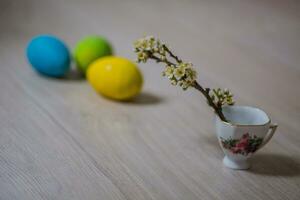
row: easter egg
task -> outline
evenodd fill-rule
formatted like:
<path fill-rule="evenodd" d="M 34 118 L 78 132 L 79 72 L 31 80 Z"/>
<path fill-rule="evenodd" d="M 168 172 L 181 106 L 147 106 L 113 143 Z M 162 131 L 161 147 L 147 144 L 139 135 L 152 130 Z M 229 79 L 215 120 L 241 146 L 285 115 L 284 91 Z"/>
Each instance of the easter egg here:
<path fill-rule="evenodd" d="M 119 100 L 128 100 L 132 98 L 137 95 L 141 91 L 143 83 L 143 78 L 141 73 L 137 66 L 129 60 L 125 58 L 119 57 L 110 56 L 98 59 L 92 63 L 89 67 L 87 71 L 87 78 L 89 82 L 95 90 L 104 96 L 112 99 Z"/>
<path fill-rule="evenodd" d="M 87 36 L 78 42 L 75 47 L 74 52 L 74 58 L 78 68 L 83 72 L 85 73 L 89 65 L 90 64 L 97 59 L 106 56 L 112 55 L 113 52 L 110 43 L 104 38 L 100 36 Z"/>
<path fill-rule="evenodd" d="M 27 59 L 34 69 L 42 74 L 55 77 L 60 77 L 64 75 L 68 71 L 70 67 L 70 56 L 69 51 L 67 47 L 61 40 L 54 36 L 48 35 L 40 35 L 33 38 L 29 43 L 26 50 Z"/>

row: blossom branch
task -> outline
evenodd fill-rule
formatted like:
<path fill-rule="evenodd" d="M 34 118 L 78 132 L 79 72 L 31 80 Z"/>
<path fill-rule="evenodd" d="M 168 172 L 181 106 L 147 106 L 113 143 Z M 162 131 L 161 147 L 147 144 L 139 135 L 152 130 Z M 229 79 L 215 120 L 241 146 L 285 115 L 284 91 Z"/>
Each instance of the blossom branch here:
<path fill-rule="evenodd" d="M 193 67 L 193 64 L 184 62 L 178 57 L 174 54 L 171 51 L 165 44 L 163 44 L 158 40 L 150 36 L 140 39 L 135 42 L 135 51 L 138 57 L 136 62 L 147 62 L 148 59 L 152 59 L 159 63 L 166 63 L 165 69 L 163 72 L 163 76 L 165 76 L 170 80 L 172 85 L 178 85 L 184 90 L 188 89 L 189 87 L 193 87 L 202 93 L 205 97 L 209 106 L 213 108 L 214 112 L 219 116 L 222 121 L 227 121 L 222 111 L 222 106 L 227 105 L 234 105 L 233 96 L 227 89 L 223 90 L 219 88 L 215 89 L 206 88 L 202 87 L 196 80 L 197 74 Z M 176 63 L 170 62 L 169 57 L 176 61 Z"/>

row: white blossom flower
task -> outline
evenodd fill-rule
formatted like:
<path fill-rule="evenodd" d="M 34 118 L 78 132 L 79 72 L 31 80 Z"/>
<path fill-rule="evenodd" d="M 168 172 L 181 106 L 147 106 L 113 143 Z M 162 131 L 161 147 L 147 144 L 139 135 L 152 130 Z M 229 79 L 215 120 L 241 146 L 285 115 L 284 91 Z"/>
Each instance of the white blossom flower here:
<path fill-rule="evenodd" d="M 147 53 L 145 52 L 138 52 L 137 55 L 138 56 L 137 61 L 140 62 L 144 62 L 145 63 L 147 61 L 149 57 Z"/>
<path fill-rule="evenodd" d="M 193 85 L 193 84 L 196 79 L 196 71 L 192 68 L 192 64 L 190 63 L 180 63 L 176 68 L 174 71 L 174 76 L 179 82 L 179 84 L 178 85 L 182 87 L 184 90 Z"/>
<path fill-rule="evenodd" d="M 176 84 L 177 86 L 178 81 L 176 79 L 172 79 L 171 82 L 171 84 L 175 86 Z"/>
<path fill-rule="evenodd" d="M 179 80 L 185 76 L 185 68 L 183 67 L 177 67 L 174 71 L 174 75 L 177 80 Z"/>
<path fill-rule="evenodd" d="M 142 38 L 134 42 L 134 47 L 136 52 L 147 51 L 159 52 L 163 52 L 164 51 L 161 44 L 159 40 L 156 39 L 152 36 L 148 36 L 143 38 Z"/>
<path fill-rule="evenodd" d="M 172 79 L 174 75 L 174 68 L 175 70 L 174 66 L 166 66 L 164 71 L 164 75 L 168 77 L 170 79 Z"/>
<path fill-rule="evenodd" d="M 212 92 L 211 94 L 210 92 L 210 95 L 216 105 L 222 105 L 220 106 L 227 105 L 233 105 L 235 103 L 233 99 L 233 94 L 227 89 L 221 90 L 223 89 L 218 88 L 217 89 L 213 89 Z"/>
<path fill-rule="evenodd" d="M 183 90 L 185 90 L 189 87 L 191 86 L 191 82 L 187 81 L 181 81 L 180 80 L 179 85 Z"/>

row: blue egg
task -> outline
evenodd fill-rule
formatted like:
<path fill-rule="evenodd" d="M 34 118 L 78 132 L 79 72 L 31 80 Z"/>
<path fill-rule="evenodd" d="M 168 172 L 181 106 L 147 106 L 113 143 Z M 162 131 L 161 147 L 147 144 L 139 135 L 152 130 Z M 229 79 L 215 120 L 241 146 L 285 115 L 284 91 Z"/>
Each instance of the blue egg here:
<path fill-rule="evenodd" d="M 30 63 L 34 69 L 42 74 L 54 77 L 60 77 L 66 74 L 70 67 L 70 54 L 68 49 L 66 45 L 59 39 L 54 36 L 48 35 L 40 35 L 33 38 L 29 43 L 26 50 L 27 58 Z"/>

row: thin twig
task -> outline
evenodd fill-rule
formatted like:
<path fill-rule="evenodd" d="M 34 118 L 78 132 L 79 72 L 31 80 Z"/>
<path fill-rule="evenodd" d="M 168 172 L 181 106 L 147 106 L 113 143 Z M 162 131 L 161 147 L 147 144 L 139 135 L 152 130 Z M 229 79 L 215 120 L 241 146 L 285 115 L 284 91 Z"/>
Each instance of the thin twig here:
<path fill-rule="evenodd" d="M 163 47 L 167 53 L 179 63 L 182 63 L 182 60 L 177 57 L 179 56 L 174 55 L 169 49 L 166 45 L 163 45 Z"/>
<path fill-rule="evenodd" d="M 152 54 L 151 55 L 150 53 L 149 58 L 155 59 L 154 60 L 159 63 L 162 62 L 168 64 L 166 65 L 170 65 L 177 66 L 175 64 L 167 60 L 162 60 L 158 57 Z"/>
<path fill-rule="evenodd" d="M 209 90 L 207 87 L 206 91 L 196 80 L 193 85 L 193 87 L 199 91 L 206 97 L 208 105 L 212 107 L 217 115 L 219 116 L 221 120 L 227 122 L 227 121 L 223 113 L 222 112 L 222 107 L 218 107 L 213 101 L 210 95 L 209 94 Z"/>

